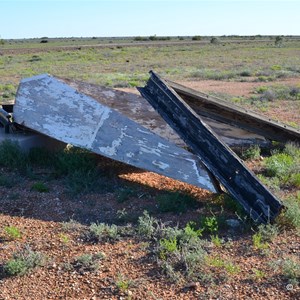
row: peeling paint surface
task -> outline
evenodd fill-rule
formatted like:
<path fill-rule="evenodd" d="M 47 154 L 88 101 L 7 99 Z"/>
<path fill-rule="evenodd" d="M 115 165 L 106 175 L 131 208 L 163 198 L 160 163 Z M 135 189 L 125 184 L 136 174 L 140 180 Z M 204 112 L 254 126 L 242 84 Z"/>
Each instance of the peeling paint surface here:
<path fill-rule="evenodd" d="M 206 170 L 202 165 L 198 157 L 159 136 L 120 113 L 86 95 L 80 93 L 68 85 L 57 79 L 45 74 L 22 80 L 18 90 L 13 112 L 15 122 L 66 143 L 90 150 L 96 153 L 133 166 L 161 174 L 215 192 L 216 190 Z M 113 97 L 113 92 L 106 95 Z"/>

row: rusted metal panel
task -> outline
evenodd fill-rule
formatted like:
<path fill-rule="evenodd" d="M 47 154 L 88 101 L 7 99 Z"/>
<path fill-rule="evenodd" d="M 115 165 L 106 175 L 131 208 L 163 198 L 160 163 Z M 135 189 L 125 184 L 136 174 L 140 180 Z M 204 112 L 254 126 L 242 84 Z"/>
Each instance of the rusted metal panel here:
<path fill-rule="evenodd" d="M 165 120 L 179 135 L 188 145 L 195 154 L 198 155 L 206 166 L 214 175 L 232 196 L 235 199 L 241 204 L 254 221 L 261 223 L 265 223 L 274 219 L 279 213 L 282 208 L 282 203 L 263 186 L 254 175 L 243 163 L 239 158 L 226 144 L 221 141 L 211 129 L 185 102 L 165 81 L 161 79 L 152 71 L 151 76 L 144 88 L 139 88 L 140 92 Z"/>
<path fill-rule="evenodd" d="M 250 110 L 238 106 L 223 100 L 189 88 L 174 82 L 167 81 L 170 87 L 174 89 L 178 95 L 182 97 L 189 106 L 198 114 L 203 117 L 206 117 L 252 132 L 265 137 L 271 140 L 287 143 L 289 141 L 300 142 L 300 131 L 286 124 L 281 123 L 260 115 Z"/>
<path fill-rule="evenodd" d="M 215 192 L 216 190 L 212 179 L 198 157 L 155 134 L 111 108 L 100 103 L 88 96 L 80 93 L 68 85 L 48 75 L 41 75 L 22 80 L 19 86 L 13 111 L 15 122 L 63 142 L 87 149 L 98 154 L 144 169 L 158 173 Z"/>
<path fill-rule="evenodd" d="M 139 95 L 110 88 L 71 79 L 62 79 L 67 83 L 80 92 L 90 96 L 101 103 L 110 107 L 159 135 L 180 146 L 187 146 L 179 137 L 176 133 L 147 102 Z M 249 146 L 255 144 L 262 146 L 266 146 L 270 143 L 262 136 L 234 126 L 220 122 L 208 117 L 203 117 L 203 119 L 226 144 L 232 147 Z"/>

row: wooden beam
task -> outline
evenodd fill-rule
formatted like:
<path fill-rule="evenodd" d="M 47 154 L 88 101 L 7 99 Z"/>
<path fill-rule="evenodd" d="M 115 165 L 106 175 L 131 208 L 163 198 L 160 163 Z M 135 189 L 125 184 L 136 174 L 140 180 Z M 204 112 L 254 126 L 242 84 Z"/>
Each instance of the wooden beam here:
<path fill-rule="evenodd" d="M 143 97 L 156 109 L 165 120 L 178 134 L 200 159 L 231 195 L 235 199 L 239 202 L 254 221 L 258 223 L 266 223 L 273 220 L 280 212 L 283 206 L 281 202 L 264 187 L 250 170 L 249 171 L 240 158 L 224 143 L 217 137 L 210 127 L 203 122 L 200 116 L 196 114 L 176 92 L 168 86 L 168 84 L 153 72 L 150 72 L 151 76 L 144 88 L 138 88 Z"/>
<path fill-rule="evenodd" d="M 234 126 L 263 136 L 268 139 L 285 143 L 289 141 L 300 143 L 300 131 L 292 127 L 260 115 L 250 110 L 242 108 L 238 106 L 223 100 L 192 89 L 171 81 L 167 81 L 169 86 L 175 90 L 178 95 L 184 99 L 189 106 L 198 114 Z"/>

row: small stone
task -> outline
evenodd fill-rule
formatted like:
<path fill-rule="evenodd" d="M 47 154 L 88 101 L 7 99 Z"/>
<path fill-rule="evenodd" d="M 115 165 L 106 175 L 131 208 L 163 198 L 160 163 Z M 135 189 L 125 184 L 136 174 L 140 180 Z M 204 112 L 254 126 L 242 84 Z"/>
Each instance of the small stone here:
<path fill-rule="evenodd" d="M 196 289 L 198 287 L 198 283 L 196 282 L 191 282 L 187 284 L 186 284 L 184 288 L 187 289 Z"/>

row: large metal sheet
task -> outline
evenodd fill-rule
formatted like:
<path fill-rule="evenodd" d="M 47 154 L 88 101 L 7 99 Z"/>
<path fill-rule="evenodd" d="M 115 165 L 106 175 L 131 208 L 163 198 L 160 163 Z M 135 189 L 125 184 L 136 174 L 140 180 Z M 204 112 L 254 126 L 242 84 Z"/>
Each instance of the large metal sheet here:
<path fill-rule="evenodd" d="M 111 108 L 96 101 L 92 98 L 80 93 L 68 85 L 48 75 L 45 74 L 22 80 L 17 92 L 13 113 L 15 122 L 63 142 L 87 149 L 110 158 L 144 169 L 158 173 L 215 192 L 216 190 L 213 181 L 198 157 L 166 140 Z"/>

